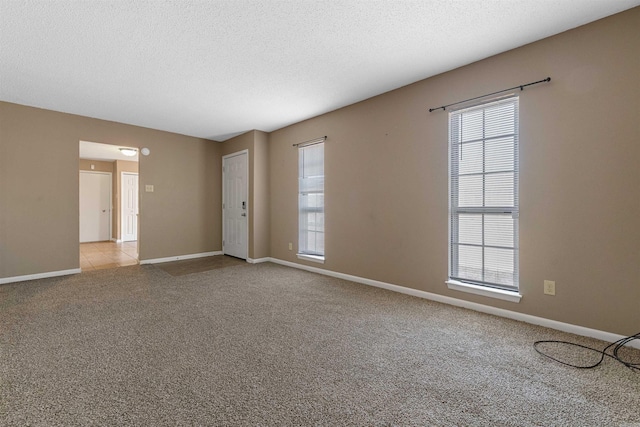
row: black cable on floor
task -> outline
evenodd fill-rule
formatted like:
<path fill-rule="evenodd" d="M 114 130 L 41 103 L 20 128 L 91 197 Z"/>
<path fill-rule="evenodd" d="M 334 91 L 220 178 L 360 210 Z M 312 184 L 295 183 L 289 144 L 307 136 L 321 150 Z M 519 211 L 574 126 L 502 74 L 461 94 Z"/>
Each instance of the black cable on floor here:
<path fill-rule="evenodd" d="M 583 369 L 589 369 L 597 367 L 604 361 L 605 357 L 610 357 L 631 369 L 636 371 L 640 371 L 640 363 L 637 363 L 624 360 L 622 358 L 619 354 L 620 349 L 633 340 L 640 339 L 640 331 L 639 333 L 626 337 L 611 343 L 601 350 L 575 343 L 565 341 L 549 340 L 536 341 L 534 344 L 534 349 L 540 354 L 562 364 L 576 368 Z M 553 343 L 565 345 L 569 345 L 586 349 L 600 354 L 600 360 L 591 365 L 576 365 L 562 361 L 545 353 L 538 348 L 539 345 L 545 343 Z M 613 349 L 610 354 L 606 351 L 613 347 Z"/>

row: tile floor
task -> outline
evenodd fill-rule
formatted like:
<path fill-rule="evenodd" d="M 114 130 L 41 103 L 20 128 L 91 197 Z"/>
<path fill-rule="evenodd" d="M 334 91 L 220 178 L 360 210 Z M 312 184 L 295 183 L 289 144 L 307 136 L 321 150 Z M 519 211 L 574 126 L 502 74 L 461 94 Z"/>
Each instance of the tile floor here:
<path fill-rule="evenodd" d="M 80 243 L 80 266 L 83 271 L 88 271 L 100 269 L 114 268 L 123 266 L 134 265 L 138 263 L 137 254 L 137 242 L 124 242 L 120 243 L 106 241 L 102 242 Z"/>

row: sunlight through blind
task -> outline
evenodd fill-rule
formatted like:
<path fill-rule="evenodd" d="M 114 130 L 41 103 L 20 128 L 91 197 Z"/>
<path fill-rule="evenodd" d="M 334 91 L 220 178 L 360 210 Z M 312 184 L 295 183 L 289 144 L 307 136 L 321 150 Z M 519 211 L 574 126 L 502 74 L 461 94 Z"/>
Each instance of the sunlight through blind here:
<path fill-rule="evenodd" d="M 450 279 L 476 284 L 512 290 L 517 290 L 518 285 L 518 97 L 505 99 L 449 113 L 450 179 L 450 238 L 449 273 Z"/>

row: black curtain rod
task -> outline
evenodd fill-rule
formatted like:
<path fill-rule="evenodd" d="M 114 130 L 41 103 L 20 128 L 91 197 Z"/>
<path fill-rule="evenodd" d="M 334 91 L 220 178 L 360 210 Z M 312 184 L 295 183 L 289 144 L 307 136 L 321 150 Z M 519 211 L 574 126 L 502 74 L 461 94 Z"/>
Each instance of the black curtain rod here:
<path fill-rule="evenodd" d="M 324 142 L 327 138 L 327 136 L 324 136 L 322 137 L 306 141 L 299 143 L 293 144 L 294 147 L 310 145 L 312 145 Z"/>
<path fill-rule="evenodd" d="M 447 107 L 486 97 L 489 96 L 517 89 L 523 90 L 525 87 L 545 82 L 551 81 L 550 77 L 538 81 L 525 84 L 502 90 L 480 96 L 457 102 L 445 105 L 435 108 L 430 108 L 428 112 L 432 112 L 441 109 L 445 111 Z"/>

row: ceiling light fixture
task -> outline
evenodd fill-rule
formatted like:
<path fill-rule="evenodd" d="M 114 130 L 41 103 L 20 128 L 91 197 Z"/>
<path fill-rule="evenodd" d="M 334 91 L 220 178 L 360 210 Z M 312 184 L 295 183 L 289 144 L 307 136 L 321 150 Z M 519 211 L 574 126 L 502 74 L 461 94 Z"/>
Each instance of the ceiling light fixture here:
<path fill-rule="evenodd" d="M 119 148 L 120 151 L 123 155 L 131 157 L 136 155 L 137 154 L 137 150 L 136 149 L 128 148 Z"/>

